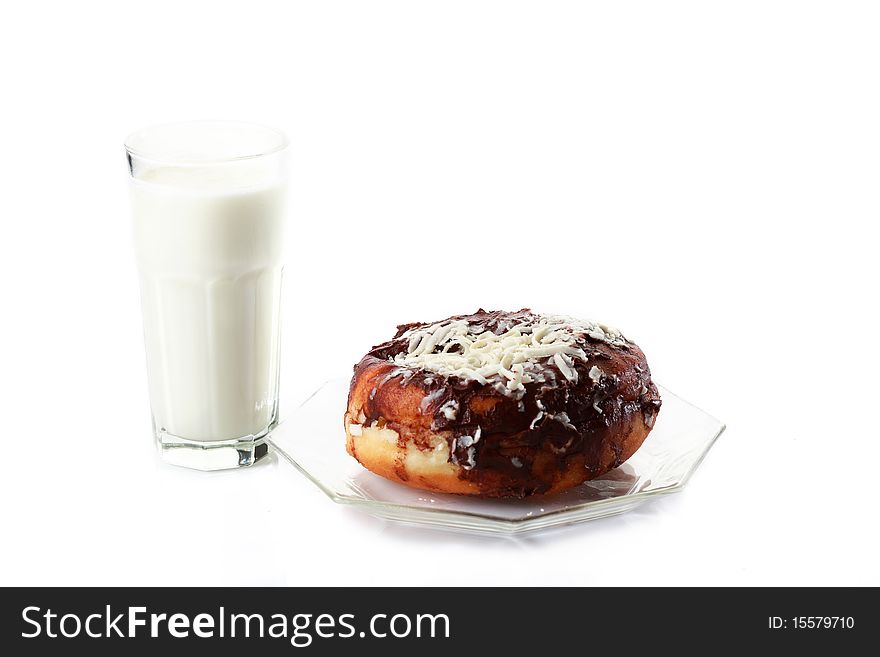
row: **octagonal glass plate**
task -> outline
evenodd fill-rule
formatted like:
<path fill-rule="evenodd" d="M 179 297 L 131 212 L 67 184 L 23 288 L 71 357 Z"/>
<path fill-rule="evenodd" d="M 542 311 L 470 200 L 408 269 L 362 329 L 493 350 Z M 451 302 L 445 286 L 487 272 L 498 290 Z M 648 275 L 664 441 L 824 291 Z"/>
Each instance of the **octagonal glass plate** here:
<path fill-rule="evenodd" d="M 366 470 L 346 452 L 342 417 L 346 405 L 349 383 L 348 379 L 335 379 L 324 384 L 276 428 L 268 440 L 278 453 L 297 468 L 335 502 L 352 505 L 378 517 L 401 522 L 455 530 L 494 534 L 515 534 L 586 521 L 625 512 L 655 496 L 680 491 L 725 427 L 716 419 L 661 387 L 663 405 L 653 430 L 637 453 L 621 466 L 603 476 L 557 496 L 528 498 L 523 500 L 488 500 L 416 490 L 384 479 Z"/>

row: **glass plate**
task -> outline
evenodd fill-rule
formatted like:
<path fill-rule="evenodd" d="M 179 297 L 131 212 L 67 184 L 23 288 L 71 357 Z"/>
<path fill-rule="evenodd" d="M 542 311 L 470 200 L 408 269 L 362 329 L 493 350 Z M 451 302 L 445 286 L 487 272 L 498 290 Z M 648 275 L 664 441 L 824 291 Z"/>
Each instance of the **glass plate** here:
<path fill-rule="evenodd" d="M 580 522 L 622 513 L 643 503 L 653 496 L 680 491 L 725 427 L 716 419 L 661 387 L 663 405 L 653 430 L 637 453 L 621 466 L 603 476 L 552 498 L 533 497 L 522 500 L 490 500 L 420 491 L 384 479 L 366 470 L 346 452 L 343 419 L 349 385 L 348 379 L 337 379 L 325 383 L 295 411 L 275 429 L 268 440 L 275 449 L 337 503 L 353 505 L 375 516 L 399 522 L 489 534 L 515 534 Z"/>

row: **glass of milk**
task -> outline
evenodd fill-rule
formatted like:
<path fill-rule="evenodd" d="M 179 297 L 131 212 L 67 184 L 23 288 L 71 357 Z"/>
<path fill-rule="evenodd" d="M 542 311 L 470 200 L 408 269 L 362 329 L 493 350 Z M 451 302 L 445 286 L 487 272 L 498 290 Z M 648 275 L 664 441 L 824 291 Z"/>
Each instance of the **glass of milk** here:
<path fill-rule="evenodd" d="M 173 463 L 204 471 L 251 465 L 267 453 L 266 437 L 278 420 L 280 306 L 287 139 L 279 131 L 258 125 L 238 122 L 200 121 L 161 125 L 136 132 L 126 139 L 136 256 L 139 274 L 153 430 L 162 458 Z"/>

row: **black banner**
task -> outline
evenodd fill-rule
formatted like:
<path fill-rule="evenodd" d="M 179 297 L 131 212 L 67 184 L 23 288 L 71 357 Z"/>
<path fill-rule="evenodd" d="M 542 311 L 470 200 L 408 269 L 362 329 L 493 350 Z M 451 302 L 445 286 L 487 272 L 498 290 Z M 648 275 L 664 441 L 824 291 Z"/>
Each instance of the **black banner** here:
<path fill-rule="evenodd" d="M 140 646 L 160 650 L 162 655 L 192 655 L 193 649 L 206 649 L 217 655 L 245 651 L 276 655 L 299 653 L 337 655 L 356 650 L 381 650 L 385 654 L 449 655 L 449 651 L 491 650 L 500 654 L 545 654 L 550 651 L 653 650 L 675 654 L 705 653 L 712 645 L 734 650 L 762 648 L 829 650 L 855 649 L 875 634 L 878 610 L 873 589 L 733 589 L 635 588 L 603 589 L 567 588 L 418 589 L 198 588 L 2 589 L 0 646 L 6 654 L 65 654 L 72 649 L 82 649 L 93 655 L 118 655 Z"/>

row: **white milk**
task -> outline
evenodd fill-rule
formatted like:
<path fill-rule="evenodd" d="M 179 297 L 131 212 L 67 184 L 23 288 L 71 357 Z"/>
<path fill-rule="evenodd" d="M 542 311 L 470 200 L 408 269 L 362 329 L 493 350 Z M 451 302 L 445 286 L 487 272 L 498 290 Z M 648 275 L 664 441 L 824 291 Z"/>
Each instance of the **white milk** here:
<path fill-rule="evenodd" d="M 260 434 L 276 419 L 278 388 L 283 188 L 275 182 L 267 183 L 259 162 L 244 163 L 231 172 L 221 168 L 158 167 L 141 173 L 131 183 L 135 246 L 139 270 L 150 395 L 155 429 L 192 441 L 225 440 Z"/>

